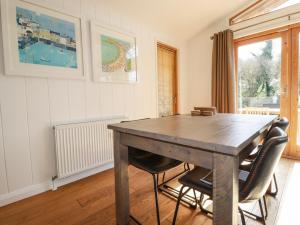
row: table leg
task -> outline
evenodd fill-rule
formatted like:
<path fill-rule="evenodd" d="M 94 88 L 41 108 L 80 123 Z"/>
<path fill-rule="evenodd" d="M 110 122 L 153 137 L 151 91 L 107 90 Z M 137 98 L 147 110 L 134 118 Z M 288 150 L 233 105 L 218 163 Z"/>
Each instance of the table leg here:
<path fill-rule="evenodd" d="M 120 143 L 120 133 L 116 131 L 115 130 L 113 134 L 114 146 L 114 160 L 115 182 L 115 197 L 116 217 L 116 221 L 117 225 L 127 225 L 129 222 L 129 194 L 128 171 L 128 147 L 121 144 Z"/>
<path fill-rule="evenodd" d="M 238 163 L 239 161 L 237 157 L 230 156 L 219 154 L 214 153 L 213 158 L 213 166 L 214 170 L 213 177 L 213 225 L 238 225 Z"/>

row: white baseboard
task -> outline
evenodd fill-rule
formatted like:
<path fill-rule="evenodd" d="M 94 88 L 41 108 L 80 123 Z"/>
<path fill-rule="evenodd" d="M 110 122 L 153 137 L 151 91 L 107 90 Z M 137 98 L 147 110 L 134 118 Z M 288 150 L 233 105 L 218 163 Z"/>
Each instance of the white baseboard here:
<path fill-rule="evenodd" d="M 51 189 L 54 191 L 55 190 L 59 187 L 73 182 L 84 178 L 109 169 L 113 168 L 113 162 L 110 162 L 95 168 L 87 170 L 77 174 L 64 178 L 60 179 L 56 179 L 52 181 L 52 185 Z"/>
<path fill-rule="evenodd" d="M 24 188 L 11 192 L 10 192 L 6 194 L 0 195 L 0 207 L 10 204 L 29 197 L 36 195 L 49 190 L 51 189 L 51 182 L 49 181 L 42 183 L 28 186 Z"/>
<path fill-rule="evenodd" d="M 0 195 L 0 207 L 13 203 L 32 196 L 42 193 L 49 190 L 55 190 L 59 187 L 64 185 L 84 178 L 109 169 L 113 168 L 113 162 L 112 162 L 105 164 L 96 168 L 88 170 L 83 172 L 66 178 L 60 179 L 51 180 L 38 184 L 31 185 L 26 187 L 6 194 Z"/>

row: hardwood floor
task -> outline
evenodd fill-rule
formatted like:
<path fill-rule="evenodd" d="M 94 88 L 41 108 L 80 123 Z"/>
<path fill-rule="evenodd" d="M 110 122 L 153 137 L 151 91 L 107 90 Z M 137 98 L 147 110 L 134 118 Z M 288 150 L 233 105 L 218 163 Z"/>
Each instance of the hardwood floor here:
<path fill-rule="evenodd" d="M 4 207 L 0 208 L 0 225 L 7 225 L 97 225 L 110 225 L 115 224 L 114 195 L 114 178 L 113 169 L 73 183 L 60 188 L 56 191 L 50 191 L 18 202 Z M 300 184 L 297 180 L 300 173 L 300 162 L 287 159 L 282 159 L 276 173 L 278 180 L 279 188 L 279 192 L 276 198 L 268 196 L 267 202 L 269 209 L 269 216 L 267 220 L 267 224 L 289 225 L 298 224 L 297 205 L 293 208 L 289 209 L 293 204 L 296 199 L 300 200 L 296 192 L 300 191 Z M 132 167 L 129 168 L 130 184 L 130 195 L 131 213 L 140 221 L 146 225 L 156 224 L 152 177 L 146 173 Z M 193 210 L 181 205 L 179 212 L 177 222 L 178 225 L 208 225 L 212 224 L 212 219 L 201 213 L 199 209 Z M 160 193 L 159 198 L 162 225 L 171 225 L 175 206 L 175 201 Z M 249 204 L 241 206 L 256 212 L 258 209 L 258 204 Z M 247 225 L 261 224 L 253 220 L 247 218 Z M 178 171 L 182 168 L 178 168 L 169 173 L 169 175 Z M 130 221 L 132 225 L 136 223 Z"/>

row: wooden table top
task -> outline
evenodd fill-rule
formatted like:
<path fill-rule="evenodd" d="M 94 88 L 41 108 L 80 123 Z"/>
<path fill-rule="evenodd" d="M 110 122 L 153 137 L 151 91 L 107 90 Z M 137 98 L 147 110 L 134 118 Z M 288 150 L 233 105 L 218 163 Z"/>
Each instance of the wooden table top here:
<path fill-rule="evenodd" d="M 246 147 L 250 142 L 268 127 L 269 127 L 278 116 L 272 115 L 257 115 L 235 114 L 224 114 L 220 113 L 214 116 L 198 116 L 182 115 L 167 117 L 153 119 L 141 120 L 123 123 L 109 125 L 108 128 L 124 133 L 145 137 L 167 142 L 174 143 L 191 147 L 202 149 L 209 151 L 231 155 L 238 155 L 242 149 Z"/>

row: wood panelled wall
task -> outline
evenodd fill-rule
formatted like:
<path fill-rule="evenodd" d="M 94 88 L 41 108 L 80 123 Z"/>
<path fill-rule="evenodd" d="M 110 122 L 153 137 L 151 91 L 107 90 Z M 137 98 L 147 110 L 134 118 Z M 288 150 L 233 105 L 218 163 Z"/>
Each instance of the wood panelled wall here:
<path fill-rule="evenodd" d="M 132 20 L 111 8 L 104 1 L 90 0 L 29 0 L 31 2 L 80 17 L 85 20 L 84 37 L 84 46 L 85 69 L 87 76 L 86 81 L 46 79 L 4 76 L 2 43 L 1 39 L 0 58 L 0 202 L 9 195 L 13 195 L 14 191 L 21 191 L 26 192 L 40 188 L 48 182 L 55 173 L 55 157 L 53 136 L 51 126 L 56 123 L 81 119 L 96 118 L 104 116 L 124 115 L 131 119 L 156 116 L 157 111 L 156 64 L 156 41 L 158 37 L 166 37 L 154 32 L 138 22 Z M 140 82 L 134 85 L 124 84 L 96 83 L 92 81 L 91 58 L 89 34 L 89 23 L 90 19 L 135 34 L 137 38 L 138 54 L 137 66 Z M 177 39 L 170 42 L 180 49 Z M 181 53 L 185 52 L 181 47 Z"/>

